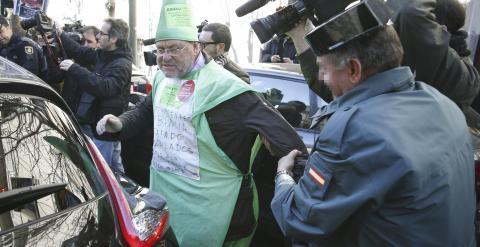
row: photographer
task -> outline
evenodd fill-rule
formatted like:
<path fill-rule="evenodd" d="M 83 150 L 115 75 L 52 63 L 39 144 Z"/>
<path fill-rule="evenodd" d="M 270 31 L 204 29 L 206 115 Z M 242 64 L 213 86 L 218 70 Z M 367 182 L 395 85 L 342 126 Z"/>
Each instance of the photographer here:
<path fill-rule="evenodd" d="M 319 76 L 330 89 L 335 98 L 320 115 L 316 122 L 328 119 L 306 163 L 304 174 L 296 185 L 290 174 L 296 156 L 301 153 L 295 150 L 279 160 L 275 182 L 275 194 L 272 204 L 272 211 L 283 232 L 294 239 L 297 245 L 321 246 L 475 246 L 474 227 L 475 202 L 473 168 L 470 138 L 463 114 L 453 102 L 427 84 L 415 80 L 409 67 L 400 67 L 403 55 L 402 45 L 393 27 L 387 24 L 388 18 L 378 20 L 376 25 L 365 27 L 354 23 L 366 23 L 359 15 L 357 6 L 373 3 L 369 20 L 374 16 L 389 16 L 383 2 L 370 0 L 361 2 L 307 35 L 307 39 L 316 53 L 320 68 Z"/>
<path fill-rule="evenodd" d="M 402 65 L 409 66 L 416 72 L 416 79 L 422 81 L 431 85 L 455 102 L 463 111 L 470 106 L 478 92 L 480 87 L 480 76 L 470 60 L 456 44 L 450 40 L 458 39 L 464 33 L 458 33 L 451 29 L 452 33 L 444 26 L 448 20 L 440 17 L 447 15 L 450 10 L 437 8 L 440 4 L 445 5 L 446 1 L 426 0 L 404 1 L 386 1 L 395 12 L 394 25 L 405 51 Z M 448 0 L 451 6 L 458 0 Z M 466 36 L 463 36 L 463 43 L 466 46 L 465 40 Z"/>
<path fill-rule="evenodd" d="M 130 80 L 132 68 L 132 56 L 127 44 L 128 34 L 128 24 L 120 19 L 106 19 L 103 24 L 101 29 L 97 36 L 99 45 L 98 49 L 82 46 L 70 39 L 66 33 L 62 32 L 60 37 L 68 56 L 76 60 L 74 61 L 69 59 L 65 60 L 60 63 L 60 69 L 64 70 L 67 76 L 76 84 L 80 98 L 77 108 L 73 109 L 84 132 L 92 138 L 107 162 L 115 171 L 124 172 L 120 157 L 120 142 L 109 136 L 98 136 L 94 130 L 95 123 L 105 114 L 112 114 L 117 116 L 124 112 L 127 108 L 130 89 Z M 78 64 L 94 64 L 93 72 Z"/>
<path fill-rule="evenodd" d="M 464 111 L 470 106 L 478 92 L 480 85 L 480 76 L 469 59 L 465 47 L 465 32 L 458 32 L 459 26 L 455 30 L 446 28 L 447 22 L 452 22 L 447 18 L 461 18 L 461 16 L 453 16 L 448 13 L 453 10 L 444 6 L 459 6 L 457 0 L 417 0 L 413 1 L 386 1 L 395 13 L 393 18 L 394 26 L 399 36 L 404 49 L 404 56 L 402 60 L 402 65 L 411 67 L 415 72 L 417 80 L 422 81 L 434 87 L 452 100 Z M 328 102 L 332 99 L 323 83 L 317 83 L 318 66 L 315 62 L 315 56 L 303 38 L 306 33 L 314 28 L 309 21 L 303 22 L 287 33 L 294 41 L 301 67 L 306 79 L 313 90 Z"/>
<path fill-rule="evenodd" d="M 85 26 L 82 33 L 84 40 L 84 46 L 86 46 L 94 49 L 98 48 L 98 41 L 97 36 L 100 31 L 97 27 L 93 26 Z"/>
<path fill-rule="evenodd" d="M 0 56 L 4 57 L 26 69 L 48 83 L 48 70 L 46 60 L 41 47 L 31 39 L 25 37 L 21 37 L 13 33 L 12 29 L 8 21 L 5 17 L 0 15 Z"/>

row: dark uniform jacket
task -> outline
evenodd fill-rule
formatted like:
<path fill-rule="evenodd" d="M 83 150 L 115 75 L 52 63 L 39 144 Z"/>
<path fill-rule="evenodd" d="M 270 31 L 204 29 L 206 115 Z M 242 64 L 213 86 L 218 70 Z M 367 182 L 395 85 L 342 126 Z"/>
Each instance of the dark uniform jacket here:
<path fill-rule="evenodd" d="M 427 84 L 415 81 L 409 67 L 401 67 L 371 76 L 345 94 L 331 102 L 319 117 L 329 118 L 322 130 L 308 160 L 304 174 L 297 184 L 289 176 L 281 175 L 277 181 L 271 210 L 285 234 L 308 246 L 351 246 L 360 247 L 383 246 L 462 246 L 475 247 L 474 225 L 475 211 L 474 166 L 470 137 L 463 114 L 452 101 Z"/>
<path fill-rule="evenodd" d="M 43 50 L 39 45 L 29 38 L 17 36 L 18 35 L 13 34 L 10 41 L 8 45 L 4 47 L 0 47 L 0 56 L 4 57 L 13 62 L 21 66 L 37 76 L 46 82 L 48 82 L 48 71 L 46 59 L 43 54 Z"/>
<path fill-rule="evenodd" d="M 105 51 L 101 49 L 94 49 L 77 44 L 62 32 L 61 38 L 65 47 L 68 56 L 76 61 L 69 69 L 66 74 L 75 85 L 71 85 L 77 88 L 77 92 L 76 97 L 77 107 L 73 110 L 76 114 L 78 119 L 81 124 L 89 124 L 95 126 L 98 120 L 102 117 L 107 114 L 119 115 L 127 109 L 130 90 L 132 65 L 132 58 L 130 49 L 126 46 L 118 48 L 112 51 Z M 82 66 L 80 64 L 94 64 L 93 72 Z M 92 134 L 97 138 L 96 132 Z M 104 136 L 103 139 L 109 138 Z M 68 84 L 63 87 L 68 87 Z"/>
<path fill-rule="evenodd" d="M 205 113 L 213 136 L 217 144 L 229 157 L 242 172 L 247 175 L 251 149 L 258 134 L 264 137 L 270 145 L 271 152 L 278 157 L 283 157 L 294 149 L 306 151 L 306 147 L 292 127 L 287 123 L 276 109 L 253 92 L 245 92 L 222 103 Z M 254 228 L 253 208 L 245 205 L 252 205 L 252 192 L 248 181 L 243 182 L 227 235 L 227 240 L 235 240 L 249 235 Z M 126 139 L 130 138 L 149 126 L 153 126 L 153 109 L 152 98 L 149 94 L 144 101 L 133 110 L 126 112 L 120 116 L 123 124 L 121 138 Z"/>

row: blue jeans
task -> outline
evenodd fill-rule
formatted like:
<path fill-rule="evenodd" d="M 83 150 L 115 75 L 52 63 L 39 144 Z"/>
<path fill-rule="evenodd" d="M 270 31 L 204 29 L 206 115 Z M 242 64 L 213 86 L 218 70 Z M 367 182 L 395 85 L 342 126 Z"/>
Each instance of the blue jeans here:
<path fill-rule="evenodd" d="M 116 172 L 125 173 L 121 159 L 121 143 L 118 141 L 105 141 L 94 138 L 91 127 L 87 125 L 82 125 L 81 127 L 85 134 L 89 136 L 97 147 L 100 152 L 111 169 Z"/>

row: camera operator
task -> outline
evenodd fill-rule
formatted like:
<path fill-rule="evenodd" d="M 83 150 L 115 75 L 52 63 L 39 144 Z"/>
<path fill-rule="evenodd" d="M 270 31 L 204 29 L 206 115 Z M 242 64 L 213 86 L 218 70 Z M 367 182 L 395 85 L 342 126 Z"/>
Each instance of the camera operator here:
<path fill-rule="evenodd" d="M 480 79 L 479 74 L 468 57 L 461 55 L 457 48 L 451 40 L 459 36 L 455 33 L 449 33 L 448 29 L 444 27 L 442 21 L 439 17 L 443 15 L 447 15 L 448 10 L 441 10 L 435 8 L 444 1 L 429 0 L 401 1 L 393 1 L 391 0 L 387 2 L 397 14 L 394 20 L 394 26 L 398 33 L 405 51 L 405 53 L 402 64 L 411 67 L 416 73 L 416 78 L 433 86 L 456 103 L 463 110 L 467 109 L 471 104 L 478 92 L 480 87 Z M 458 0 L 448 0 L 453 2 Z"/>
<path fill-rule="evenodd" d="M 466 55 L 465 49 L 458 47 L 465 43 L 465 32 L 458 32 L 450 33 L 444 25 L 447 20 L 438 17 L 447 15 L 450 10 L 438 8 L 438 4 L 454 6 L 457 0 L 438 1 L 434 0 L 417 0 L 413 1 L 386 1 L 395 13 L 393 18 L 394 26 L 399 36 L 404 49 L 404 56 L 402 60 L 402 65 L 411 67 L 415 71 L 416 79 L 431 85 L 452 100 L 464 111 L 471 105 L 480 88 L 480 75 Z M 315 56 L 304 39 L 304 34 L 314 28 L 307 20 L 307 25 L 304 21 L 287 33 L 293 39 L 301 66 L 306 79 L 313 90 L 328 102 L 331 98 L 323 83 L 316 84 L 318 67 L 315 62 Z M 457 41 L 462 34 L 463 42 Z"/>
<path fill-rule="evenodd" d="M 319 78 L 323 80 L 336 97 L 320 115 L 318 121 L 328 119 L 309 157 L 304 173 L 297 185 L 290 174 L 298 151 L 294 150 L 279 161 L 275 181 L 275 194 L 272 204 L 272 211 L 283 232 L 294 239 L 296 243 L 314 246 L 475 246 L 474 229 L 475 201 L 472 147 L 468 130 L 462 113 L 456 104 L 427 84 L 415 80 L 409 67 L 400 67 L 403 55 L 403 49 L 395 29 L 388 24 L 388 12 L 382 0 L 363 1 L 311 32 L 306 37 L 316 54 L 320 69 Z M 377 19 L 377 24 L 370 26 L 355 25 L 373 19 L 373 15 L 387 17 Z M 368 18 L 359 6 L 371 3 Z"/>
<path fill-rule="evenodd" d="M 99 45 L 98 49 L 82 46 L 71 40 L 65 32 L 62 32 L 60 36 L 68 56 L 76 60 L 74 61 L 69 59 L 65 60 L 60 63 L 60 69 L 64 70 L 67 76 L 76 84 L 80 98 L 77 108 L 73 110 L 76 114 L 78 120 L 82 127 L 84 132 L 92 138 L 107 162 L 115 171 L 124 172 L 120 156 L 120 142 L 108 135 L 100 136 L 94 131 L 94 127 L 98 121 L 103 115 L 112 114 L 117 116 L 124 112 L 127 108 L 130 89 L 130 80 L 132 68 L 132 59 L 131 52 L 127 44 L 129 26 L 121 19 L 106 18 L 97 36 Z M 94 68 L 92 72 L 78 64 L 95 64 Z"/>
<path fill-rule="evenodd" d="M 13 33 L 12 29 L 6 17 L 0 15 L 0 56 L 4 57 L 26 69 L 48 83 L 48 69 L 46 59 L 40 46 L 32 40 L 28 38 L 19 36 Z"/>

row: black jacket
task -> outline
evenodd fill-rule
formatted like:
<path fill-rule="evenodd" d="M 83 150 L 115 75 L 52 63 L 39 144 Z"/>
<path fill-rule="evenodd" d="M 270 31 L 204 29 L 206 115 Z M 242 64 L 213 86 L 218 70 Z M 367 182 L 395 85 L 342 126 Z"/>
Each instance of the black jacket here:
<path fill-rule="evenodd" d="M 41 47 L 31 39 L 25 37 L 21 37 L 13 34 L 10 41 L 6 47 L 0 47 L 0 56 L 4 57 L 13 62 L 21 66 L 37 76 L 46 82 L 48 82 L 48 70 L 45 56 L 43 55 L 43 51 Z"/>
<path fill-rule="evenodd" d="M 400 38 L 404 51 L 404 57 L 401 65 L 410 67 L 415 73 L 416 80 L 424 82 L 434 87 L 453 101 L 464 111 L 468 108 L 478 93 L 480 85 L 480 77 L 478 72 L 468 58 L 460 57 L 456 51 L 449 47 L 450 39 L 451 35 L 440 26 L 435 20 L 434 12 L 436 0 L 392 1 L 386 1 L 395 12 L 394 21 L 394 26 Z M 318 67 L 315 61 L 315 56 L 312 50 L 307 50 L 299 56 L 303 73 L 311 88 L 328 102 L 332 98 L 325 97 L 329 94 L 327 89 L 323 83 L 318 83 Z"/>
<path fill-rule="evenodd" d="M 274 55 L 279 55 L 281 59 L 285 58 L 289 58 L 295 63 L 297 63 L 296 52 L 293 42 L 290 38 L 283 37 L 279 37 L 275 36 L 266 44 L 265 48 L 261 50 L 260 62 L 271 63 L 271 57 Z"/>
<path fill-rule="evenodd" d="M 433 12 L 436 4 L 436 0 L 417 0 L 413 1 L 387 1 L 396 14 L 394 21 L 394 26 L 400 38 L 404 51 L 403 65 L 410 66 L 416 74 L 416 80 L 430 84 L 457 104 L 463 110 L 469 107 L 479 90 L 480 84 L 480 79 L 479 74 L 469 59 L 460 57 L 456 51 L 449 47 L 450 39 L 451 35 L 440 26 L 435 20 L 435 16 Z"/>
<path fill-rule="evenodd" d="M 76 114 L 78 119 L 81 124 L 89 124 L 95 126 L 97 121 L 106 114 L 120 115 L 127 109 L 130 90 L 132 65 L 132 57 L 130 49 L 126 46 L 120 47 L 112 51 L 106 51 L 99 49 L 94 49 L 83 46 L 81 46 L 62 33 L 61 38 L 68 56 L 76 61 L 69 69 L 66 73 L 73 85 L 66 85 L 63 87 L 74 87 L 76 94 L 65 95 L 67 98 L 74 97 L 74 99 L 67 99 L 67 101 L 76 102 L 76 106 L 73 110 Z M 89 65 L 94 64 L 94 69 L 90 71 L 85 67 L 83 67 L 79 64 Z M 70 89 L 65 88 L 66 92 Z"/>

